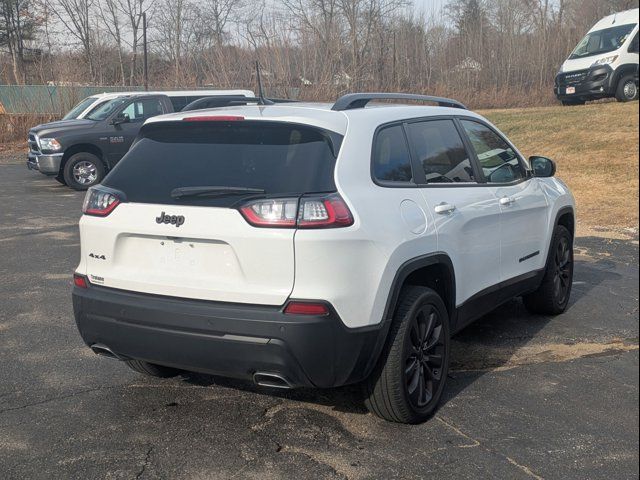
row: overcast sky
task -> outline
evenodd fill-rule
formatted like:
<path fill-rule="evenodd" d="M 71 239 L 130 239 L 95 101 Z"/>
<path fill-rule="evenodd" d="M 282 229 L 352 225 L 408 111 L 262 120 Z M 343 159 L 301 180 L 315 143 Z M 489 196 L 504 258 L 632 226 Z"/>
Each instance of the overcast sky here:
<path fill-rule="evenodd" d="M 414 0 L 415 7 L 418 11 L 422 11 L 427 12 L 434 11 L 434 13 L 438 12 L 446 2 L 448 0 Z"/>

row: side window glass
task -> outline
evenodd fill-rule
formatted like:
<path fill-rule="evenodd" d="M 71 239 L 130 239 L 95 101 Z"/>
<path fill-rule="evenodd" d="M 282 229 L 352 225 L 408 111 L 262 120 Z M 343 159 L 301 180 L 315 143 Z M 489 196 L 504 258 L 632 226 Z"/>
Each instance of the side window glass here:
<path fill-rule="evenodd" d="M 150 99 L 144 99 L 139 101 L 139 114 L 143 120 L 154 116 L 163 114 L 164 112 L 163 106 L 161 101 L 157 98 L 152 98 Z"/>
<path fill-rule="evenodd" d="M 162 104 L 159 99 L 155 98 L 145 99 L 134 101 L 123 110 L 122 113 L 129 116 L 130 122 L 142 122 L 148 118 L 164 113 Z"/>
<path fill-rule="evenodd" d="M 403 131 L 402 126 L 398 125 L 394 125 L 380 130 L 377 134 L 374 144 L 373 172 L 376 179 L 385 182 L 408 182 L 412 181 L 412 174 L 410 157 L 408 148 Z"/>
<path fill-rule="evenodd" d="M 130 121 L 135 121 L 136 115 L 136 102 L 133 102 L 123 109 L 121 113 L 129 118 Z"/>
<path fill-rule="evenodd" d="M 510 183 L 526 177 L 523 169 L 518 156 L 514 150 L 496 133 L 485 125 L 472 121 L 462 120 L 461 122 L 471 142 L 477 156 L 485 177 L 489 183 Z"/>
<path fill-rule="evenodd" d="M 418 159 L 424 170 L 427 183 L 475 182 L 472 165 L 461 138 L 452 120 L 435 120 L 408 124 L 408 128 L 410 140 Z"/>

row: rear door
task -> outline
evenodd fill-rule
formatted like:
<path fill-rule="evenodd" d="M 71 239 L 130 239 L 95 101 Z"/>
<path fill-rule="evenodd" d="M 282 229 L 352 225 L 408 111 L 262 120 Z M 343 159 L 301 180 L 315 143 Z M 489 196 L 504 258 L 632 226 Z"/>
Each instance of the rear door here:
<path fill-rule="evenodd" d="M 529 176 L 525 168 L 524 161 L 513 147 L 496 131 L 487 124 L 472 119 L 461 119 L 460 123 L 472 146 L 488 188 L 498 200 L 501 212 L 500 236 L 501 240 L 501 281 L 508 281 L 544 267 L 546 250 L 549 239 L 547 230 L 549 211 L 548 202 L 538 179 Z"/>
<path fill-rule="evenodd" d="M 500 208 L 496 198 L 490 189 L 477 183 L 478 175 L 453 118 L 436 118 L 410 122 L 406 126 L 417 171 L 417 180 L 427 208 L 433 213 L 438 241 L 438 250 L 448 254 L 454 266 L 456 281 L 456 305 L 461 305 L 478 293 L 500 283 Z"/>
<path fill-rule="evenodd" d="M 338 136 L 304 125 L 262 121 L 225 120 L 190 122 L 159 122 L 146 125 L 141 132 L 141 138 L 103 181 L 104 186 L 117 190 L 126 200 L 105 218 L 83 216 L 81 223 L 83 253 L 91 282 L 120 289 L 186 298 L 255 304 L 282 305 L 292 291 L 294 279 L 294 228 L 260 228 L 250 225 L 238 210 L 240 205 L 255 198 L 295 197 L 305 193 L 335 191 L 333 175 L 337 145 L 332 142 Z M 260 189 L 265 193 L 246 193 L 185 196 L 177 198 L 171 193 L 177 188 L 206 186 Z"/>

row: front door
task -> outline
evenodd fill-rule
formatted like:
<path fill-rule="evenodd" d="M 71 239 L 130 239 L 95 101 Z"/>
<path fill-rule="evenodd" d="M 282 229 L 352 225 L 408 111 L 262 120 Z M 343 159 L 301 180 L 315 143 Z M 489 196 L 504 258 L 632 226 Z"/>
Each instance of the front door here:
<path fill-rule="evenodd" d="M 460 124 L 468 137 L 476 155 L 488 188 L 497 199 L 501 210 L 500 234 L 501 242 L 501 281 L 508 282 L 530 274 L 544 267 L 546 248 L 549 210 L 547 200 L 537 179 L 527 175 L 523 160 L 516 151 L 499 133 L 489 126 L 474 120 L 461 119 Z"/>

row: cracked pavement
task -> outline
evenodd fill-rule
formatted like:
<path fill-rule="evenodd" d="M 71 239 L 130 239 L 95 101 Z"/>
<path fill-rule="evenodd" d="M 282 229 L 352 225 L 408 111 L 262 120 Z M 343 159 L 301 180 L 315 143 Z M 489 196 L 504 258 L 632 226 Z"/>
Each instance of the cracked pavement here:
<path fill-rule="evenodd" d="M 191 373 L 169 380 L 144 378 L 117 361 L 98 357 L 83 345 L 74 325 L 70 295 L 71 275 L 79 256 L 77 225 L 83 196 L 19 165 L 0 165 L 0 362 L 0 477 L 4 479 L 75 478 L 203 479 L 208 478 L 335 478 L 366 479 L 389 478 L 627 479 L 638 478 L 638 237 L 623 240 L 581 236 L 577 241 L 576 275 L 571 308 L 556 319 L 529 315 L 516 299 L 461 332 L 454 340 L 451 375 L 442 405 L 434 418 L 420 426 L 389 424 L 367 413 L 354 394 L 354 387 L 331 390 L 268 391 L 247 383 Z"/>

